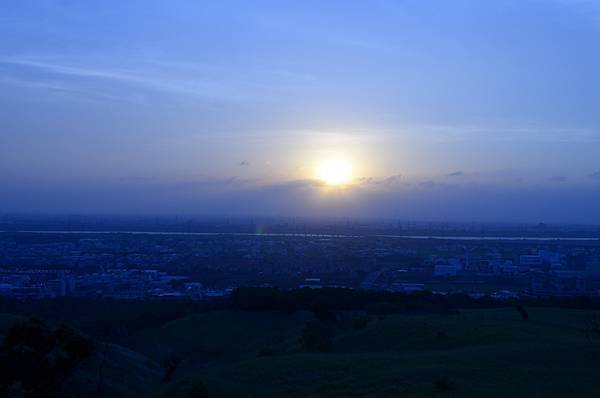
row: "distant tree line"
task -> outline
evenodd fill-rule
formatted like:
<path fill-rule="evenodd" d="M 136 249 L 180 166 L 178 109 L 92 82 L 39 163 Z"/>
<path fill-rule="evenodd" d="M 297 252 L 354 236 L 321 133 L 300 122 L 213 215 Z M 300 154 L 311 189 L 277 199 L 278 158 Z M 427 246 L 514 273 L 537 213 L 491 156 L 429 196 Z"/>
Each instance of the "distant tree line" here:
<path fill-rule="evenodd" d="M 319 317 L 328 316 L 325 314 L 341 311 L 351 311 L 362 310 L 374 314 L 415 313 L 450 313 L 459 309 L 475 309 L 509 307 L 521 307 L 525 306 L 588 309 L 600 310 L 600 299 L 593 297 L 553 298 L 527 298 L 495 299 L 488 296 L 474 298 L 464 294 L 454 294 L 442 295 L 424 291 L 410 293 L 358 290 L 339 288 L 281 290 L 276 288 L 239 288 L 233 292 L 228 303 L 231 309 L 242 311 L 280 311 L 290 313 L 301 310 L 312 311 Z"/>
<path fill-rule="evenodd" d="M 226 300 L 191 301 L 187 300 L 164 300 L 160 299 L 140 300 L 125 300 L 63 297 L 50 299 L 20 300 L 8 298 L 0 298 L 0 313 L 5 313 L 50 320 L 65 323 L 85 332 L 98 339 L 120 343 L 138 331 L 151 327 L 158 327 L 167 322 L 193 314 L 218 309 L 226 309 L 228 305 Z"/>
<path fill-rule="evenodd" d="M 600 299 L 593 297 L 555 298 L 527 298 L 499 300 L 488 297 L 473 298 L 465 294 L 438 295 L 427 292 L 402 293 L 335 288 L 286 290 L 274 288 L 248 288 L 235 289 L 229 297 L 200 301 L 164 299 L 126 300 L 83 298 L 60 298 L 37 300 L 19 300 L 0 297 L 0 313 L 30 316 L 68 324 L 100 340 L 121 343 L 140 330 L 152 327 L 158 327 L 170 321 L 198 313 L 217 310 L 254 311 L 277 311 L 290 314 L 299 311 L 311 311 L 319 321 L 334 321 L 339 313 L 347 311 L 361 311 L 373 315 L 380 315 L 404 313 L 452 313 L 461 309 L 476 309 L 506 307 L 522 308 L 527 307 L 546 307 L 600 310 Z"/>

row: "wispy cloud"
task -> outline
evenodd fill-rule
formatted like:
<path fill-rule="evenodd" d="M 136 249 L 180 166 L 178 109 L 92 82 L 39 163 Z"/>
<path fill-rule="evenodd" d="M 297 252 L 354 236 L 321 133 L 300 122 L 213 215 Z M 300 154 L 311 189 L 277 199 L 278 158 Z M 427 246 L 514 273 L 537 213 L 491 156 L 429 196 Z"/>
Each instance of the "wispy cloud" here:
<path fill-rule="evenodd" d="M 174 70 L 150 68 L 143 60 L 135 63 L 136 67 L 125 68 L 108 65 L 99 66 L 103 62 L 94 62 L 93 67 L 88 63 L 61 57 L 35 56 L 13 56 L 0 59 L 0 64 L 16 67 L 26 68 L 65 78 L 96 79 L 109 80 L 117 83 L 137 86 L 141 88 L 175 94 L 207 99 L 231 100 L 240 101 L 255 98 L 260 90 L 260 86 L 241 81 L 231 84 L 224 78 L 219 79 L 212 76 L 201 76 L 201 72 L 194 75 L 186 75 Z M 28 80 L 31 87 L 57 89 L 31 77 L 29 80 L 19 79 L 24 85 Z M 72 86 L 78 81 L 71 81 Z"/>
<path fill-rule="evenodd" d="M 404 127 L 407 129 L 417 131 L 424 137 L 429 137 L 433 140 L 439 142 L 483 141 L 488 142 L 600 142 L 600 129 L 577 127 L 569 127 L 561 128 L 539 125 L 541 126 L 509 126 L 505 127 L 501 126 L 453 125 L 413 125 Z"/>
<path fill-rule="evenodd" d="M 48 80 L 30 80 L 12 77 L 0 77 L 0 85 L 10 86 L 27 89 L 38 90 L 43 90 L 64 98 L 68 97 L 79 100 L 83 99 L 87 101 L 115 101 L 140 102 L 140 97 L 130 93 L 127 95 L 119 95 L 114 93 L 102 92 L 98 90 L 94 90 L 79 86 L 66 82 L 54 79 Z"/>
<path fill-rule="evenodd" d="M 47 81 L 34 81 L 9 77 L 0 77 L 0 84 L 5 85 L 17 86 L 21 87 L 37 89 L 44 89 L 63 92 L 78 92 L 82 91 L 72 87 L 59 82 Z"/>
<path fill-rule="evenodd" d="M 397 174 L 382 178 L 372 177 L 360 177 L 356 179 L 356 182 L 361 185 L 368 186 L 391 186 L 395 185 L 399 183 L 403 180 L 404 176 L 401 174 Z"/>
<path fill-rule="evenodd" d="M 428 181 L 423 181 L 418 184 L 418 187 L 428 189 L 436 187 L 437 185 L 434 181 L 430 180 L 426 180 Z"/>
<path fill-rule="evenodd" d="M 589 175 L 589 178 L 596 180 L 600 180 L 600 170 L 598 171 L 597 171 Z"/>

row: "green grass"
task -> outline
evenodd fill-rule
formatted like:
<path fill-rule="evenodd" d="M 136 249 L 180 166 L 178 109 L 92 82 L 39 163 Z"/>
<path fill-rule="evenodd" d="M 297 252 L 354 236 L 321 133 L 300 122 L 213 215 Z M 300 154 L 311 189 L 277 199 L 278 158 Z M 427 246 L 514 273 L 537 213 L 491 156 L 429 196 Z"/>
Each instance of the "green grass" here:
<path fill-rule="evenodd" d="M 136 352 L 111 344 L 98 344 L 95 354 L 81 366 L 70 376 L 61 392 L 63 396 L 75 397 L 92 396 L 123 398 L 127 397 L 140 398 L 151 396 L 165 387 L 161 381 L 162 369 L 156 362 Z"/>
<path fill-rule="evenodd" d="M 112 344 L 97 343 L 95 351 L 92 357 L 82 363 L 65 382 L 61 391 L 61 397 L 88 397 L 143 398 L 154 395 L 157 391 L 165 387 L 160 381 L 162 374 L 162 369 L 156 362 L 145 356 L 129 349 Z M 9 314 L 0 314 L 0 335 L 4 335 L 10 326 L 28 318 Z M 57 325 L 61 323 L 52 321 L 49 323 Z"/>
<path fill-rule="evenodd" d="M 202 381 L 208 388 L 210 397 L 487 397 L 495 398 L 536 397 L 600 397 L 600 378 L 597 373 L 600 360 L 600 334 L 591 330 L 600 324 L 600 311 L 528 307 L 529 319 L 525 322 L 514 308 L 480 310 L 462 310 L 457 314 L 447 315 L 435 314 L 372 316 L 365 328 L 354 330 L 343 321 L 338 323 L 334 353 L 307 353 L 300 350 L 299 339 L 305 324 L 313 315 L 305 312 L 286 315 L 281 313 L 218 311 L 197 314 L 169 322 L 159 327 L 145 329 L 131 338 L 127 348 L 99 343 L 93 357 L 85 362 L 67 381 L 61 395 L 65 397 L 186 397 L 195 382 Z M 183 359 L 171 383 L 164 383 L 160 359 L 173 353 Z M 19 317 L 0 313 L 0 334 Z"/>
<path fill-rule="evenodd" d="M 290 344 L 296 344 L 305 322 L 312 317 L 309 313 L 301 312 L 290 315 L 284 315 L 280 313 L 256 312 L 215 311 L 191 316 L 170 322 L 158 328 L 148 329 L 137 334 L 130 339 L 131 348 L 157 360 L 161 359 L 166 355 L 175 354 L 189 364 L 204 364 L 216 361 L 231 361 L 256 356 L 258 352 L 265 348 L 269 348 L 276 351 L 287 349 Z"/>
<path fill-rule="evenodd" d="M 307 396 L 341 397 L 348 396 L 432 396 L 444 394 L 448 396 L 497 397 L 515 396 L 532 397 L 596 396 L 596 372 L 593 359 L 581 354 L 574 356 L 568 351 L 555 346 L 518 347 L 500 345 L 496 347 L 419 353 L 301 354 L 242 362 L 226 368 L 208 370 L 201 376 L 215 396 L 226 397 L 246 396 L 250 397 Z M 435 382 L 441 378 L 449 379 L 455 387 L 449 392 L 436 391 Z M 535 360 L 523 360 L 524 355 L 536 356 Z M 558 361 L 551 359 L 557 356 L 568 357 Z"/>
<path fill-rule="evenodd" d="M 317 354 L 299 352 L 295 339 L 300 335 L 305 315 L 289 317 L 280 314 L 236 313 L 223 313 L 201 316 L 203 327 L 211 331 L 202 331 L 205 345 L 232 343 L 224 351 L 235 355 L 225 355 L 223 360 L 184 374 L 163 396 L 184 396 L 195 380 L 202 380 L 208 387 L 212 397 L 340 397 L 355 396 L 392 397 L 398 396 L 425 397 L 445 396 L 450 397 L 599 397 L 600 379 L 596 375 L 600 352 L 600 336 L 586 333 L 590 320 L 599 315 L 595 312 L 541 308 L 529 310 L 530 320 L 525 322 L 514 309 L 460 311 L 460 315 L 400 315 L 373 319 L 363 331 L 340 330 L 335 341 L 336 352 Z M 280 355 L 259 358 L 252 354 L 272 337 L 274 330 L 285 335 Z M 180 320 L 166 328 L 186 328 L 198 321 Z M 221 330 L 236 324 L 244 333 Z M 186 340 L 178 340 L 181 348 L 187 345 Z"/>
<path fill-rule="evenodd" d="M 4 335 L 9 327 L 18 322 L 19 321 L 23 320 L 26 318 L 19 316 L 11 314 L 1 313 L 0 314 L 0 335 Z"/>

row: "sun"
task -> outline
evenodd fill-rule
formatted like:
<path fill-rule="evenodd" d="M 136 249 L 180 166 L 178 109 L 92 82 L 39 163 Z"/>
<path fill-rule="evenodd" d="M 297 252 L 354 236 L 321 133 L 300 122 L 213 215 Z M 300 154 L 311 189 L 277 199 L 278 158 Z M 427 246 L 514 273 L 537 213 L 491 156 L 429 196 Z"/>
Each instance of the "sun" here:
<path fill-rule="evenodd" d="M 321 163 L 318 169 L 318 178 L 329 185 L 342 185 L 350 183 L 352 180 L 352 168 L 350 163 L 344 160 L 334 159 L 336 160 L 328 160 Z"/>

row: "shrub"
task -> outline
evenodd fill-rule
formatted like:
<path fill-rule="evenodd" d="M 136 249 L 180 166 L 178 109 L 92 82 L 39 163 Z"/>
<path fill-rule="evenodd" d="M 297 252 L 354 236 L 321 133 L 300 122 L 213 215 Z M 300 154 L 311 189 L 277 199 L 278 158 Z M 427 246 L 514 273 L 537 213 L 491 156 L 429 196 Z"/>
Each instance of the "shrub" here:
<path fill-rule="evenodd" d="M 334 330 L 332 323 L 315 320 L 306 322 L 300 342 L 304 351 L 315 352 L 329 352 L 334 350 L 333 342 Z"/>
<path fill-rule="evenodd" d="M 199 381 L 194 384 L 194 385 L 190 390 L 187 395 L 187 398 L 208 398 L 208 390 L 206 386 L 203 382 Z"/>
<path fill-rule="evenodd" d="M 369 318 L 365 316 L 361 316 L 359 317 L 355 317 L 352 321 L 352 328 L 355 330 L 360 330 L 364 329 L 368 325 L 369 319 Z"/>
<path fill-rule="evenodd" d="M 452 391 L 456 389 L 456 384 L 452 381 L 446 377 L 442 376 L 435 380 L 433 384 L 434 388 L 435 391 L 440 392 L 447 392 Z"/>
<path fill-rule="evenodd" d="M 0 372 L 1 378 L 0 393 L 5 393 L 12 390 L 17 386 L 25 396 L 37 396 L 52 397 L 57 394 L 62 384 L 81 362 L 91 356 L 94 351 L 94 345 L 92 340 L 66 327 L 51 329 L 43 320 L 31 319 L 30 320 L 16 323 L 8 329 L 0 350 Z"/>
<path fill-rule="evenodd" d="M 526 321 L 529 317 L 528 313 L 524 307 L 522 305 L 518 304 L 517 306 L 516 304 L 516 309 L 520 314 L 522 318 L 522 320 Z"/>
<path fill-rule="evenodd" d="M 272 356 L 276 354 L 276 352 L 273 348 L 269 347 L 265 347 L 261 349 L 260 349 L 257 354 L 256 356 L 259 357 L 267 357 Z"/>

